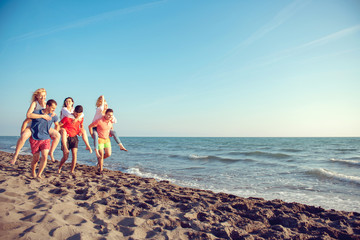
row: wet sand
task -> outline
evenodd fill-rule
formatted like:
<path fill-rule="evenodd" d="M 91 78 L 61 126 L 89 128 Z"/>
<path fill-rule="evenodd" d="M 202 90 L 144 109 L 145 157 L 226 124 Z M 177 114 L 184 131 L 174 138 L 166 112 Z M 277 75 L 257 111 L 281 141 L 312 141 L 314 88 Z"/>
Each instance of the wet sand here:
<path fill-rule="evenodd" d="M 142 178 L 135 175 L 105 169 L 103 174 L 98 174 L 95 167 L 77 164 L 74 175 L 70 174 L 70 158 L 64 166 L 61 174 L 56 174 L 59 163 L 49 161 L 41 180 L 31 178 L 30 165 L 32 156 L 22 155 L 14 166 L 9 164 L 12 154 L 0 151 L 0 239 L 193 239 L 356 239 L 360 239 L 360 213 L 337 211 L 296 203 L 289 203 L 278 200 L 269 201 L 257 198 L 244 198 L 227 194 L 177 186 L 166 181 L 159 182 L 150 178 Z"/>

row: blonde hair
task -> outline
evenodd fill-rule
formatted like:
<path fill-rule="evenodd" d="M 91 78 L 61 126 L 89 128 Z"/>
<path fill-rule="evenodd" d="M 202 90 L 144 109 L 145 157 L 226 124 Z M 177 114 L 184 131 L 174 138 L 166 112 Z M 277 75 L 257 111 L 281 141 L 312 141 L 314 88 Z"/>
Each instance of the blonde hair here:
<path fill-rule="evenodd" d="M 96 103 L 96 107 L 100 107 L 102 105 L 103 99 L 102 100 L 103 96 L 101 96 L 97 99 Z"/>
<path fill-rule="evenodd" d="M 43 92 L 45 92 L 46 95 L 46 90 L 44 88 L 40 88 L 38 89 L 33 93 L 31 98 L 31 102 L 38 101 L 37 96 L 39 94 Z"/>

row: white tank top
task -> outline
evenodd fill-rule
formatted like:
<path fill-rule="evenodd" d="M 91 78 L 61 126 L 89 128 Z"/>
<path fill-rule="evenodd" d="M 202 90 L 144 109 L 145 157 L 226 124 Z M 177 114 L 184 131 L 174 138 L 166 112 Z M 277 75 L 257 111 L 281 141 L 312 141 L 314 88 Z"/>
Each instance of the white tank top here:
<path fill-rule="evenodd" d="M 38 101 L 36 101 L 36 105 L 35 110 L 40 110 L 45 108 L 41 106 Z"/>

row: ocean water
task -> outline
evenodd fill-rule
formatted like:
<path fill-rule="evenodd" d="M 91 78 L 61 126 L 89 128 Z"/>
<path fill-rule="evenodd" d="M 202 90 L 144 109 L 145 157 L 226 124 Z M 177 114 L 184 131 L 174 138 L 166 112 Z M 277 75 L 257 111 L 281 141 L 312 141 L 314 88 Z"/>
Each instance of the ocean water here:
<path fill-rule="evenodd" d="M 112 139 L 113 152 L 112 156 L 105 160 L 104 166 L 109 169 L 121 171 L 159 180 L 168 180 L 177 185 L 228 193 L 244 197 L 260 197 L 268 200 L 279 199 L 289 202 L 297 202 L 310 205 L 320 206 L 326 209 L 330 209 L 360 212 L 360 138 L 209 138 L 125 137 L 121 140 L 129 152 L 121 151 Z M 78 163 L 96 166 L 97 162 L 95 154 L 89 154 L 86 150 L 82 140 L 80 140 Z M 0 150 L 13 153 L 18 137 L 0 137 Z M 59 145 L 54 155 L 57 159 L 61 159 L 62 153 Z M 30 154 L 30 149 L 27 141 L 22 154 Z"/>

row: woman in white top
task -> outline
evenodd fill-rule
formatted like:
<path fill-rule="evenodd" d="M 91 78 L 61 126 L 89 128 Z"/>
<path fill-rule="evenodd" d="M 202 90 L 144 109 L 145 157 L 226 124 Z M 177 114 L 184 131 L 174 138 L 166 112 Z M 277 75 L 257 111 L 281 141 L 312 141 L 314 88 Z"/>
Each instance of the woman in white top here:
<path fill-rule="evenodd" d="M 35 91 L 32 95 L 31 102 L 30 106 L 27 112 L 27 118 L 24 121 L 21 128 L 20 138 L 18 139 L 14 156 L 10 163 L 14 165 L 20 152 L 26 141 L 31 135 L 32 134 L 30 128 L 29 123 L 31 123 L 31 119 L 28 116 L 36 110 L 40 110 L 45 108 L 46 106 L 46 91 L 44 88 L 40 88 Z M 56 148 L 58 144 L 60 139 L 60 135 L 59 132 L 52 128 L 49 131 L 51 138 L 53 139 L 51 147 L 49 151 L 49 155 L 51 158 L 54 163 L 55 159 L 53 155 L 54 151 Z M 47 115 L 43 114 L 36 114 L 38 118 L 42 118 L 46 120 L 51 120 L 51 117 Z"/>
<path fill-rule="evenodd" d="M 84 114 L 83 113 L 77 118 L 75 118 L 73 114 L 74 110 L 74 102 L 73 98 L 69 97 L 67 97 L 64 101 L 63 107 L 61 110 L 60 116 L 60 120 L 61 120 L 66 117 L 74 119 L 74 121 L 80 121 L 84 118 Z M 70 152 L 69 151 L 67 145 L 67 133 L 65 129 L 61 127 L 59 132 L 60 132 L 62 139 L 63 152 L 66 154 Z M 87 146 L 86 149 L 92 154 L 92 150 L 88 142 L 88 137 L 85 129 L 81 128 L 80 131 L 80 135 L 84 141 L 86 146 Z"/>
<path fill-rule="evenodd" d="M 103 95 L 102 95 L 97 99 L 96 106 L 97 106 L 96 110 L 95 115 L 92 122 L 94 122 L 100 119 L 104 116 L 106 111 L 108 108 L 108 106 Z M 98 150 L 98 138 L 97 127 L 93 128 L 93 134 L 92 136 L 94 140 L 94 143 L 95 151 L 98 158 L 100 156 Z M 114 139 L 120 148 L 120 150 L 127 151 L 125 147 L 122 144 L 118 136 L 117 135 L 116 131 L 112 129 L 110 132 L 111 136 L 113 136 Z M 110 121 L 113 123 L 116 123 L 117 121 L 115 117 L 112 117 L 114 118 Z"/>

